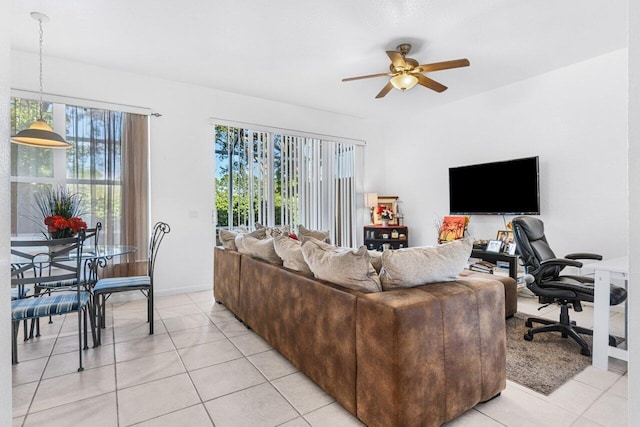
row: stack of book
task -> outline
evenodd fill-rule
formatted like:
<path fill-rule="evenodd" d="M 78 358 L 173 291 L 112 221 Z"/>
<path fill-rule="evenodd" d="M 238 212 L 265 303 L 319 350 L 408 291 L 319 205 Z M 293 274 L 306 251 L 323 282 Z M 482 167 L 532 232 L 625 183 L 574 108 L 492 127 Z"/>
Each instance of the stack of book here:
<path fill-rule="evenodd" d="M 496 265 L 487 261 L 480 260 L 472 264 L 470 264 L 469 269 L 473 271 L 477 271 L 486 273 L 493 274 L 494 270 L 496 267 Z"/>

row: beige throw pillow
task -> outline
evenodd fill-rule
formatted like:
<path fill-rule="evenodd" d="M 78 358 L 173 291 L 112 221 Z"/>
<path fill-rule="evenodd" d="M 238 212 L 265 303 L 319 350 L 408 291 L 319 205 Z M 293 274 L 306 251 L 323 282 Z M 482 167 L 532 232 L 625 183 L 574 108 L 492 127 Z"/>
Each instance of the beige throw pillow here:
<path fill-rule="evenodd" d="M 381 270 L 382 266 L 382 253 L 384 252 L 373 250 L 368 250 L 369 255 L 370 257 L 370 261 L 376 272 L 379 274 Z"/>
<path fill-rule="evenodd" d="M 310 238 L 316 239 L 330 244 L 330 236 L 328 231 L 311 230 L 306 228 L 300 224 L 299 227 L 299 233 L 298 235 L 301 241 L 303 242 Z"/>
<path fill-rule="evenodd" d="M 451 281 L 455 280 L 457 276 L 466 266 L 472 250 L 473 243 L 471 239 L 463 239 L 433 247 L 418 247 L 395 250 L 390 250 L 382 252 L 382 270 L 380 274 L 383 289 L 388 290 L 411 287 L 431 283 Z"/>
<path fill-rule="evenodd" d="M 333 283 L 352 289 L 365 292 L 377 292 L 381 291 L 380 279 L 370 262 L 369 255 L 366 247 L 362 246 L 357 250 L 337 248 L 319 240 L 310 238 L 302 243 L 302 250 L 304 258 L 315 277 Z"/>
<path fill-rule="evenodd" d="M 260 228 L 250 233 L 236 233 L 234 240 L 235 246 L 237 251 L 243 254 L 251 255 L 250 251 L 246 249 L 243 245 L 243 241 L 244 237 L 251 237 L 257 239 L 266 239 L 266 232 L 264 228 Z"/>
<path fill-rule="evenodd" d="M 239 233 L 230 230 L 222 229 L 219 232 L 219 239 L 223 247 L 226 249 L 237 251 L 238 249 L 235 243 L 235 238 Z"/>
<path fill-rule="evenodd" d="M 278 227 L 268 227 L 258 223 L 255 224 L 256 229 L 264 229 L 265 231 L 266 237 L 274 237 L 282 235 L 287 236 L 290 234 L 290 226 L 287 225 Z"/>
<path fill-rule="evenodd" d="M 278 256 L 282 259 L 284 267 L 312 276 L 313 274 L 305 260 L 303 255 L 300 241 L 284 236 L 276 236 L 274 239 L 274 247 Z"/>
<path fill-rule="evenodd" d="M 274 247 L 273 238 L 258 239 L 249 235 L 245 235 L 240 238 L 241 242 L 238 248 L 242 248 L 247 254 L 257 258 L 262 259 L 271 263 L 279 265 L 282 265 L 282 260 L 275 251 Z"/>

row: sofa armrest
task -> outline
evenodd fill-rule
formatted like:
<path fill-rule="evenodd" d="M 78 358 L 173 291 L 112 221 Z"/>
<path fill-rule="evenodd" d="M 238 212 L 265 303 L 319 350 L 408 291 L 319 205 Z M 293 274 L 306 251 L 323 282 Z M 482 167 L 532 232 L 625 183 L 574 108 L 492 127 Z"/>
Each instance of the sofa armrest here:
<path fill-rule="evenodd" d="M 504 289 L 500 282 L 468 278 L 452 282 L 426 285 L 415 288 L 365 295 L 358 298 L 356 332 L 357 366 L 357 405 L 358 417 L 370 426 L 438 426 L 480 403 L 496 395 L 506 386 L 506 341 L 504 319 Z"/>
<path fill-rule="evenodd" d="M 239 252 L 219 247 L 214 247 L 214 281 L 213 286 L 215 300 L 223 304 L 239 318 L 244 318 L 243 313 L 240 312 L 240 296 L 239 292 L 240 278 L 240 269 L 242 256 Z"/>
<path fill-rule="evenodd" d="M 495 280 L 501 282 L 504 288 L 505 296 L 505 318 L 510 318 L 517 312 L 518 292 L 517 282 L 511 277 L 467 270 L 463 270 L 460 274 L 461 279 L 469 277 L 480 278 L 487 280 Z"/>

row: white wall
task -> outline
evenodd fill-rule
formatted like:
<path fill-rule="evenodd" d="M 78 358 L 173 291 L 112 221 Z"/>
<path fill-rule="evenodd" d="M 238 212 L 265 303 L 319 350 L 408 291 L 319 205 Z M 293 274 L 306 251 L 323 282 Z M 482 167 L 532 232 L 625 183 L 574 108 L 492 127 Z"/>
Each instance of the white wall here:
<path fill-rule="evenodd" d="M 463 100 L 387 123 L 386 131 L 370 142 L 386 144 L 384 185 L 377 191 L 400 196 L 405 201 L 406 223 L 410 228 L 411 245 L 434 244 L 436 237 L 434 221 L 448 213 L 448 167 L 530 156 L 540 156 L 541 218 L 544 222 L 550 243 L 558 255 L 579 251 L 594 251 L 609 257 L 625 255 L 627 251 L 627 50 L 621 50 Z M 470 225 L 471 234 L 477 238 L 493 238 L 504 225 L 502 216 L 473 216 Z M 493 188 L 479 189 L 489 196 L 499 194 L 500 184 Z M 434 92 L 424 96 L 438 96 Z"/>
<path fill-rule="evenodd" d="M 211 117 L 365 140 L 366 130 L 361 120 L 340 115 L 174 82 L 146 77 L 53 58 L 45 58 L 45 92 L 59 95 L 146 107 L 162 114 L 159 118 L 151 117 L 151 203 L 152 221 L 164 220 L 171 225 L 172 231 L 165 239 L 158 259 L 156 289 L 159 294 L 211 289 L 212 284 L 214 231 L 212 221 L 214 177 L 213 166 L 213 136 L 209 121 Z M 12 51 L 11 88 L 37 91 L 37 56 Z M 190 212 L 197 214 L 196 218 L 191 217 Z"/>
<path fill-rule="evenodd" d="M 10 141 L 9 118 L 9 82 L 10 74 L 9 57 L 10 51 L 8 13 L 2 13 L 0 17 L 0 218 L 4 218 L 0 222 L 0 350 L 0 391 L 0 425 L 7 426 L 12 424 L 12 402 L 10 348 L 11 319 L 10 312 L 10 269 L 9 265 L 10 251 L 10 224 L 8 220 L 10 212 L 10 196 L 9 181 L 10 169 L 9 165 Z"/>
<path fill-rule="evenodd" d="M 640 264 L 634 261 L 640 259 L 640 134 L 640 78 L 640 2 L 628 1 L 629 14 L 629 114 L 629 168 L 629 256 L 630 262 L 628 298 L 630 307 L 628 321 L 629 325 L 638 325 L 640 302 L 640 291 L 638 287 L 640 275 Z M 629 349 L 628 408 L 629 413 L 628 426 L 640 426 L 640 406 L 636 403 L 640 401 L 640 328 L 631 326 L 629 330 Z"/>

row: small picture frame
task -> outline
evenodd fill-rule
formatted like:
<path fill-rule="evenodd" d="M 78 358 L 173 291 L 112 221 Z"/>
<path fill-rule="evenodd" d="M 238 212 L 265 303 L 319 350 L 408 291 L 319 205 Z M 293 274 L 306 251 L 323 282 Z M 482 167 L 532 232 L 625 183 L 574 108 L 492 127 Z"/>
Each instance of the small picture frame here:
<path fill-rule="evenodd" d="M 516 253 L 516 243 L 509 243 L 504 251 L 510 255 L 515 255 Z"/>
<path fill-rule="evenodd" d="M 486 250 L 488 252 L 490 252 L 499 253 L 501 250 L 503 242 L 500 240 L 490 240 L 487 245 Z"/>
<path fill-rule="evenodd" d="M 503 242 L 506 250 L 507 245 L 511 243 L 514 243 L 514 234 L 512 230 L 498 230 L 496 240 L 499 240 Z"/>
<path fill-rule="evenodd" d="M 376 212 L 374 216 L 374 224 L 381 224 L 382 220 L 377 212 L 377 208 L 384 207 L 392 213 L 392 217 L 389 221 L 389 225 L 398 225 L 397 212 L 397 204 L 398 196 L 378 196 L 378 207 L 376 208 Z"/>

